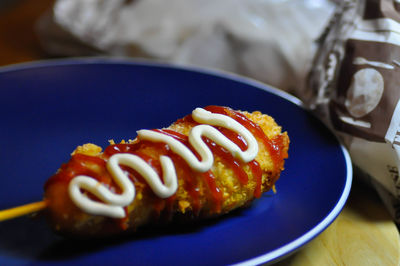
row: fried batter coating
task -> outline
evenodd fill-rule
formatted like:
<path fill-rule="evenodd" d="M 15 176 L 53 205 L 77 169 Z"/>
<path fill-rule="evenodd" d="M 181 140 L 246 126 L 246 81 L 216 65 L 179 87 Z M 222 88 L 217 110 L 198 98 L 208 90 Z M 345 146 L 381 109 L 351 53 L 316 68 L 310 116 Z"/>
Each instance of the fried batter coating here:
<path fill-rule="evenodd" d="M 273 187 L 284 167 L 284 161 L 288 156 L 289 138 L 286 132 L 282 132 L 281 127 L 277 125 L 273 118 L 259 112 L 251 113 L 216 107 L 212 108 L 248 125 L 246 127 L 251 128 L 259 146 L 259 150 L 255 160 L 249 163 L 242 163 L 230 157 L 223 148 L 214 146 L 213 150 L 214 160 L 211 170 L 205 173 L 200 173 L 190 169 L 186 162 L 170 150 L 166 144 L 146 141 L 137 139 L 124 143 L 116 144 L 111 140 L 109 146 L 102 152 L 100 147 L 93 144 L 86 144 L 75 149 L 69 162 L 61 166 L 57 173 L 49 179 L 45 186 L 45 200 L 49 202 L 48 212 L 51 224 L 55 230 L 63 234 L 85 237 L 101 237 L 136 231 L 138 227 L 150 224 L 163 224 L 175 221 L 187 221 L 218 216 L 247 205 L 254 199 Z M 121 219 L 117 219 L 98 215 L 87 214 L 76 206 L 69 197 L 68 190 L 68 184 L 75 176 L 84 174 L 93 177 L 116 193 L 121 193 L 120 189 L 115 183 L 105 166 L 106 162 L 113 154 L 122 152 L 133 153 L 145 159 L 161 176 L 160 155 L 170 156 L 174 163 L 178 179 L 178 189 L 174 195 L 165 199 L 157 197 L 143 178 L 133 169 L 125 169 L 134 185 L 136 190 L 136 196 L 133 202 L 125 208 L 127 216 Z M 191 129 L 198 124 L 189 115 L 184 118 L 178 120 L 163 131 L 183 139 L 188 135 Z M 229 135 L 229 132 L 221 130 L 222 133 Z M 213 144 L 210 140 L 208 144 L 211 148 Z M 88 195 L 95 200 L 95 195 Z"/>

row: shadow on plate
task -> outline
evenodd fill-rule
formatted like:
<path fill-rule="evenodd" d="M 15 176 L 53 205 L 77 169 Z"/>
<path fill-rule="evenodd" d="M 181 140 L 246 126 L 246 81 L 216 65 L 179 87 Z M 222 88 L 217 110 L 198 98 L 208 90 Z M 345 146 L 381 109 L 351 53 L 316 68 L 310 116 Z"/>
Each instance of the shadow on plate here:
<path fill-rule="evenodd" d="M 0 258 L 15 258 L 28 260 L 53 261 L 73 259 L 75 257 L 100 251 L 105 249 L 110 246 L 123 244 L 130 241 L 138 241 L 147 239 L 163 237 L 171 235 L 190 234 L 202 231 L 206 227 L 212 226 L 222 222 L 226 219 L 231 219 L 235 217 L 239 217 L 243 215 L 243 209 L 238 209 L 226 215 L 217 218 L 183 224 L 152 227 L 144 227 L 134 234 L 123 236 L 98 240 L 81 240 L 64 238 L 54 233 L 47 224 L 45 217 L 22 217 L 0 223 Z"/>

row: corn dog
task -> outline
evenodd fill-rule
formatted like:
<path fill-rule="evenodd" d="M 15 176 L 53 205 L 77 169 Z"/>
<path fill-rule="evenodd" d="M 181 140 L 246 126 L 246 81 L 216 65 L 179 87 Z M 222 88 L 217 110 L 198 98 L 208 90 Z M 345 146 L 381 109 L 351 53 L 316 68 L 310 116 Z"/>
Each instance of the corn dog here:
<path fill-rule="evenodd" d="M 178 120 L 167 128 L 150 130 L 139 130 L 136 139 L 117 144 L 112 141 L 104 151 L 98 145 L 88 144 L 77 147 L 68 162 L 62 165 L 54 175 L 46 182 L 44 199 L 47 204 L 46 210 L 51 225 L 58 233 L 82 237 L 102 237 L 134 232 L 143 225 L 162 224 L 178 221 L 187 221 L 219 216 L 238 208 L 246 206 L 253 200 L 273 187 L 284 167 L 284 161 L 288 156 L 289 138 L 286 132 L 282 132 L 272 117 L 256 112 L 235 111 L 227 107 L 215 106 L 208 106 L 204 108 L 197 108 L 190 114 Z"/>

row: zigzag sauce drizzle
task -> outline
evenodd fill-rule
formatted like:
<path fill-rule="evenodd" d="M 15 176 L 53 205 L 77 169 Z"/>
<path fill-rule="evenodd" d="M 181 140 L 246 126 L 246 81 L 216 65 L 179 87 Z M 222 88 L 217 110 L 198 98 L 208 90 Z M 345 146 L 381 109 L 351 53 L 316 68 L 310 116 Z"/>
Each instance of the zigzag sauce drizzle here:
<path fill-rule="evenodd" d="M 126 153 L 113 154 L 107 162 L 107 168 L 117 184 L 122 190 L 122 194 L 117 194 L 112 192 L 105 186 L 93 178 L 83 175 L 79 175 L 72 180 L 69 185 L 69 194 L 74 203 L 80 208 L 86 212 L 91 214 L 108 216 L 114 218 L 124 218 L 126 215 L 124 207 L 129 205 L 135 198 L 135 188 L 132 182 L 126 173 L 121 169 L 120 165 L 127 166 L 137 171 L 147 182 L 156 195 L 161 198 L 167 198 L 173 195 L 177 189 L 177 178 L 174 165 L 171 159 L 166 156 L 160 156 L 160 160 L 165 184 L 162 183 L 160 178 L 153 168 L 148 165 L 145 161 L 138 156 Z M 252 161 L 256 156 L 258 152 L 258 144 L 254 136 L 242 125 L 229 116 L 210 112 L 201 108 L 196 108 L 192 113 L 193 119 L 199 123 L 203 123 L 192 128 L 189 134 L 189 142 L 200 156 L 201 160 L 196 157 L 190 149 L 180 142 L 172 137 L 152 130 L 141 130 L 137 131 L 139 140 L 146 140 L 154 142 L 162 142 L 168 144 L 171 150 L 183 158 L 193 170 L 200 172 L 205 172 L 211 169 L 214 159 L 213 155 L 211 151 L 202 139 L 203 136 L 209 138 L 219 145 L 230 151 L 234 157 L 239 159 L 245 163 Z M 247 149 L 243 151 L 229 139 L 212 126 L 217 126 L 229 129 L 241 135 L 245 140 L 247 144 Z M 98 202 L 91 199 L 82 192 L 82 189 L 91 192 L 104 202 Z"/>

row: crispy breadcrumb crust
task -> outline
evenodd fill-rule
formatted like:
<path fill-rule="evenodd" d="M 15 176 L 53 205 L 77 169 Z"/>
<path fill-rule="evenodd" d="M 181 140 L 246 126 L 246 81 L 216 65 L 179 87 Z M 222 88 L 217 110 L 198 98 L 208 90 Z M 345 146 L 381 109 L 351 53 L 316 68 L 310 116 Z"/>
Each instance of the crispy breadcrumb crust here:
<path fill-rule="evenodd" d="M 222 159 L 214 154 L 214 163 L 211 170 L 215 177 L 216 185 L 222 192 L 223 198 L 221 207 L 216 213 L 214 204 L 207 196 L 207 188 L 204 182 L 200 182 L 200 202 L 202 207 L 199 211 L 195 209 L 193 199 L 185 189 L 183 178 L 178 178 L 178 188 L 173 203 L 167 208 L 167 202 L 156 197 L 151 191 L 146 183 L 135 182 L 136 196 L 132 204 L 127 207 L 129 218 L 118 221 L 107 217 L 90 215 L 83 212 L 76 207 L 69 198 L 66 183 L 55 183 L 45 189 L 45 197 L 50 203 L 48 210 L 51 223 L 56 231 L 70 235 L 95 237 L 111 235 L 126 231 L 134 231 L 140 226 L 147 224 L 161 224 L 170 222 L 174 220 L 189 220 L 206 218 L 218 216 L 244 206 L 254 199 L 254 193 L 257 183 L 249 166 L 245 165 L 243 169 L 249 177 L 247 184 L 242 184 L 235 175 L 232 169 L 224 163 Z M 284 167 L 284 159 L 277 166 L 263 141 L 258 140 L 259 150 L 256 159 L 262 170 L 262 193 L 272 188 Z M 248 118 L 259 125 L 270 140 L 280 135 L 282 146 L 283 158 L 286 158 L 289 145 L 289 138 L 286 132 L 282 132 L 281 127 L 277 125 L 273 118 L 258 111 L 252 113 L 242 112 Z M 101 147 L 93 144 L 85 144 L 76 148 L 72 154 L 83 154 L 93 156 L 102 157 Z M 169 128 L 187 136 L 193 125 L 184 121 L 173 123 Z M 142 152 L 153 155 L 154 151 L 149 149 Z M 111 139 L 110 144 L 116 144 Z M 138 140 L 129 140 L 130 143 Z"/>

